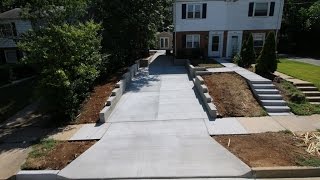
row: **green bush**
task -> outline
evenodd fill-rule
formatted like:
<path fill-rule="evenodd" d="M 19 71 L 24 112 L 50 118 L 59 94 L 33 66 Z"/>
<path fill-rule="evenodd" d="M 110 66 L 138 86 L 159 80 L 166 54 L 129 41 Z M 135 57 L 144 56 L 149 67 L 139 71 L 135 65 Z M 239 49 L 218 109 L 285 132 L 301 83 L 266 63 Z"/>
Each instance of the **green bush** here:
<path fill-rule="evenodd" d="M 101 36 L 97 33 L 102 29 L 100 25 L 93 22 L 88 22 L 84 24 L 72 25 L 65 24 L 61 26 L 52 25 L 45 28 L 34 31 L 28 33 L 19 44 L 19 47 L 27 54 L 22 61 L 33 64 L 37 64 L 41 70 L 40 74 L 39 93 L 48 103 L 56 114 L 72 119 L 76 116 L 80 105 L 86 97 L 93 86 L 94 82 L 99 75 L 99 67 L 101 64 L 102 58 L 100 52 Z"/>
<path fill-rule="evenodd" d="M 304 95 L 301 93 L 300 93 L 294 92 L 296 93 L 291 94 L 290 99 L 292 102 L 297 103 L 302 103 L 306 101 L 306 99 L 305 95 Z"/>
<path fill-rule="evenodd" d="M 238 62 L 237 64 L 241 67 L 247 68 L 251 66 L 251 64 L 255 63 L 256 59 L 255 60 L 255 55 L 256 57 L 254 47 L 253 38 L 252 34 L 250 34 L 248 39 L 243 45 L 241 49 L 240 55 L 241 57 Z"/>
<path fill-rule="evenodd" d="M 241 54 L 236 54 L 233 58 L 233 62 L 239 65 L 240 67 L 240 64 L 238 63 L 242 63 L 242 59 L 240 55 Z"/>
<path fill-rule="evenodd" d="M 258 58 L 256 66 L 256 71 L 258 74 L 265 75 L 271 73 L 272 73 L 277 70 L 276 48 L 276 43 L 275 36 L 274 32 L 270 32 L 268 35 L 263 48 L 259 57 Z"/>

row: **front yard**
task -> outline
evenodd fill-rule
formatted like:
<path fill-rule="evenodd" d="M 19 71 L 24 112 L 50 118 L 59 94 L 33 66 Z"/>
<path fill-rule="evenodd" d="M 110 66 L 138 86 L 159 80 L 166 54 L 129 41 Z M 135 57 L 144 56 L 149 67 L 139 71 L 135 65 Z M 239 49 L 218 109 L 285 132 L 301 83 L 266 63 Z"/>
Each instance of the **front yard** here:
<path fill-rule="evenodd" d="M 214 100 L 213 101 L 217 108 L 219 114 L 223 117 L 253 117 L 262 116 L 266 115 L 266 113 L 256 100 L 253 95 L 245 79 L 235 73 L 215 73 L 211 75 L 203 76 L 204 81 L 206 86 L 208 87 L 209 93 Z"/>
<path fill-rule="evenodd" d="M 223 146 L 251 167 L 264 167 L 287 166 L 311 166 L 320 167 L 320 156 L 319 151 L 320 150 L 308 153 L 308 148 L 309 144 L 313 141 L 316 142 L 314 135 L 319 138 L 320 132 L 308 133 L 308 137 L 311 141 L 307 141 L 306 134 L 301 135 L 299 136 L 295 135 L 288 131 L 282 131 L 284 132 L 272 133 L 253 134 L 247 135 L 232 135 L 214 136 L 213 138 L 217 140 Z"/>
<path fill-rule="evenodd" d="M 291 61 L 287 59 L 280 59 L 280 62 L 278 63 L 278 67 L 277 71 L 299 79 L 311 82 L 320 89 L 320 66 L 313 65 L 305 63 L 293 61 Z"/>

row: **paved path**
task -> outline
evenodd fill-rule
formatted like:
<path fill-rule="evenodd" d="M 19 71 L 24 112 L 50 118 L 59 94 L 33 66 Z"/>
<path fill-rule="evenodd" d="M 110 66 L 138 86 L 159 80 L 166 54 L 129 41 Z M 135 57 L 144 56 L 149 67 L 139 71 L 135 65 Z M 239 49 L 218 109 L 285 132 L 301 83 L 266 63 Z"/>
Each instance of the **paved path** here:
<path fill-rule="evenodd" d="M 314 65 L 320 66 L 320 59 L 309 58 L 295 57 L 289 57 L 288 60 L 296 61 L 301 62 L 302 62 Z"/>
<path fill-rule="evenodd" d="M 150 66 L 149 71 L 145 70 L 135 79 L 116 107 L 109 119 L 110 126 L 106 133 L 101 140 L 60 172 L 59 176 L 76 179 L 81 178 L 87 179 L 91 178 L 168 178 L 227 177 L 244 177 L 249 176 L 250 168 L 210 137 L 207 130 L 204 120 L 208 118 L 193 89 L 193 83 L 189 79 L 184 67 L 173 66 L 167 57 L 159 56 Z"/>

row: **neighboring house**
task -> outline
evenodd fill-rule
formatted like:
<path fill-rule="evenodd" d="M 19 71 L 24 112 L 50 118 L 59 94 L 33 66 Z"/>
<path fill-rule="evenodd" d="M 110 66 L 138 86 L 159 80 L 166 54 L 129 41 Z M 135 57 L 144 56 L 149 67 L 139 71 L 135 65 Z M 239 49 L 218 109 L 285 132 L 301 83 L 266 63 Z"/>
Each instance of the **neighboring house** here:
<path fill-rule="evenodd" d="M 263 46 L 268 32 L 273 31 L 277 34 L 279 28 L 280 30 L 283 11 L 284 0 L 201 0 L 177 0 L 174 4 L 174 9 L 175 41 L 174 45 L 176 55 L 190 55 L 200 52 L 202 56 L 217 57 L 224 57 L 231 58 L 240 51 L 243 41 L 247 39 L 248 35 L 252 32 L 254 39 L 254 45 L 258 53 Z"/>
<path fill-rule="evenodd" d="M 160 32 L 156 34 L 157 38 L 157 49 L 166 50 L 172 50 L 173 48 L 173 33 L 171 32 Z"/>
<path fill-rule="evenodd" d="M 17 63 L 18 59 L 22 57 L 22 53 L 17 49 L 17 42 L 22 34 L 32 28 L 32 26 L 31 22 L 27 20 L 23 20 L 21 17 L 21 10 L 20 8 L 16 8 L 11 10 L 10 10 L 0 14 L 0 63 Z"/>

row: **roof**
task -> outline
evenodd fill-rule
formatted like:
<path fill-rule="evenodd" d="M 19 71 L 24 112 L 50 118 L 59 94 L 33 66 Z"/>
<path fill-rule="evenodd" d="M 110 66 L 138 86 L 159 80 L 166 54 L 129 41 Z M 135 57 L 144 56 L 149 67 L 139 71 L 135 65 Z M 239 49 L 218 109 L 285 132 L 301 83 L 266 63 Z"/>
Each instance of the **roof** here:
<path fill-rule="evenodd" d="M 22 11 L 21 8 L 16 8 L 2 13 L 0 15 L 0 19 L 19 19 L 22 17 L 20 16 Z"/>

